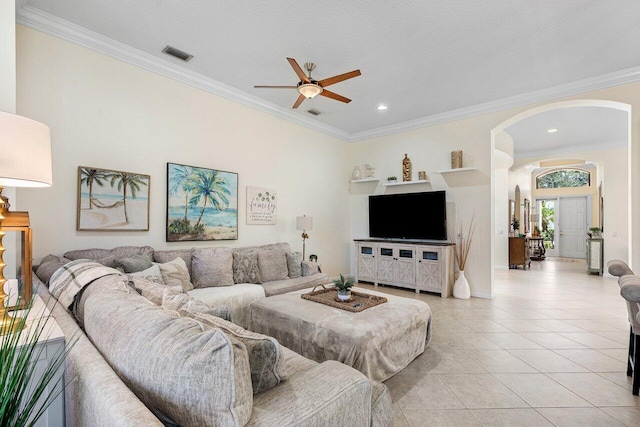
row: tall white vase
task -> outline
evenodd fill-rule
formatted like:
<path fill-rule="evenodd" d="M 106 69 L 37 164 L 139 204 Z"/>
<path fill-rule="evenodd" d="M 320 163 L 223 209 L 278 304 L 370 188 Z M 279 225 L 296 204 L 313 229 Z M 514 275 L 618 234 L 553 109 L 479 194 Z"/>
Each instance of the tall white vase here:
<path fill-rule="evenodd" d="M 453 297 L 460 299 L 470 299 L 470 288 L 467 280 L 464 273 L 464 270 L 459 271 L 459 275 L 454 284 L 453 291 Z"/>

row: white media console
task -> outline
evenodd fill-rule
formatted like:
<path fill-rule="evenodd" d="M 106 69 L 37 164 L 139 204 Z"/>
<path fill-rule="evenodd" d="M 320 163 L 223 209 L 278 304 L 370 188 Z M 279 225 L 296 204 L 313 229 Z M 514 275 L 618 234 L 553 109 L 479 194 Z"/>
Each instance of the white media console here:
<path fill-rule="evenodd" d="M 454 279 L 454 245 L 450 243 L 438 243 L 400 240 L 380 239 L 355 239 L 357 263 L 356 281 L 371 282 L 376 286 L 384 284 L 413 289 L 418 293 L 422 291 L 439 293 L 444 299 L 452 294 Z"/>

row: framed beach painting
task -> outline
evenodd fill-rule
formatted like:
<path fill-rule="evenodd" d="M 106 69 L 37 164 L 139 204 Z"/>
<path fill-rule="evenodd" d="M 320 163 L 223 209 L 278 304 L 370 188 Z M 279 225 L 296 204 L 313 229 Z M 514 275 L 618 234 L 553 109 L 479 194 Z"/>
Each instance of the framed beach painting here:
<path fill-rule="evenodd" d="M 150 176 L 142 174 L 90 167 L 78 166 L 77 218 L 76 227 L 78 231 L 149 231 L 149 210 Z"/>
<path fill-rule="evenodd" d="M 167 209 L 166 242 L 183 241 L 238 240 L 238 173 L 172 163 L 167 163 Z"/>

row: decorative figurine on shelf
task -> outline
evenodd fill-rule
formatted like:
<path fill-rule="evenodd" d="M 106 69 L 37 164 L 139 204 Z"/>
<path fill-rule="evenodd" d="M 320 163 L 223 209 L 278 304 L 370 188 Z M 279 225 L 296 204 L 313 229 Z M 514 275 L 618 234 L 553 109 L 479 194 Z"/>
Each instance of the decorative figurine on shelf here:
<path fill-rule="evenodd" d="M 411 160 L 409 159 L 407 154 L 406 153 L 402 163 L 403 182 L 411 181 L 412 169 L 412 167 Z"/>
<path fill-rule="evenodd" d="M 362 172 L 360 166 L 356 165 L 353 170 L 352 174 L 351 179 L 355 181 L 360 180 L 364 177 L 362 177 Z"/>

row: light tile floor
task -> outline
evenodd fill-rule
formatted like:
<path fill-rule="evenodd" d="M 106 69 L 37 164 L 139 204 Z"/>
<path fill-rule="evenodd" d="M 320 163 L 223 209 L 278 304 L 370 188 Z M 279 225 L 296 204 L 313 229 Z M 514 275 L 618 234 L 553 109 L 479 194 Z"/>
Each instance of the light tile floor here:
<path fill-rule="evenodd" d="M 492 300 L 473 298 L 469 300 L 443 299 L 434 295 L 416 295 L 413 291 L 379 286 L 380 291 L 423 300 L 429 304 L 433 313 L 433 338 L 427 350 L 404 370 L 387 381 L 394 403 L 394 426 L 640 426 L 640 399 L 631 394 L 631 382 L 626 375 L 626 358 L 629 332 L 625 305 L 615 278 L 587 276 L 584 262 L 532 261 L 531 270 L 496 270 L 496 297 Z M 366 288 L 372 285 L 358 284 Z"/>

